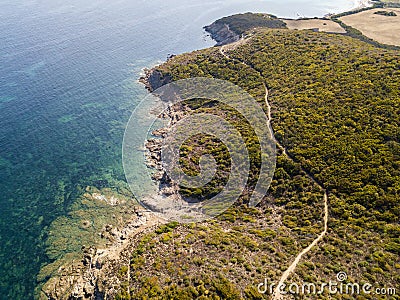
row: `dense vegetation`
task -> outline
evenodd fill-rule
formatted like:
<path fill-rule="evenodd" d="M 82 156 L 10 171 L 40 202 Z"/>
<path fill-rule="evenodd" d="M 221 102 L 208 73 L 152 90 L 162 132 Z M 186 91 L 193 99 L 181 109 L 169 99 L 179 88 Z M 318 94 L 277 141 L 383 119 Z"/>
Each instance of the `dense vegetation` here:
<path fill-rule="evenodd" d="M 192 199 L 208 199 L 218 194 L 225 185 L 228 180 L 231 167 L 229 152 L 225 145 L 215 137 L 204 135 L 196 135 L 184 143 L 180 153 L 181 157 L 180 162 L 182 167 L 186 174 L 193 176 L 198 175 L 200 170 L 199 165 L 199 160 L 202 155 L 210 154 L 214 156 L 218 167 L 216 175 L 210 183 L 201 188 L 187 188 L 181 189 L 181 194 Z M 250 175 L 245 190 L 247 191 L 242 196 L 241 202 L 246 202 L 248 198 L 258 181 L 261 158 L 259 142 L 254 132 L 247 120 L 237 112 L 230 107 L 214 101 L 199 99 L 195 99 L 190 101 L 186 101 L 184 110 L 188 113 L 207 113 L 221 116 L 237 129 L 243 138 L 249 153 L 250 171 Z M 238 63 L 233 63 L 229 69 L 225 70 L 221 69 L 215 70 L 218 78 L 229 80 L 234 83 L 239 84 L 242 75 L 254 82 L 253 86 L 248 86 L 253 93 L 261 96 L 264 91 L 263 86 L 259 84 L 262 80 L 257 72 Z M 201 76 L 207 76 L 206 71 L 210 59 L 218 63 L 218 57 L 199 56 L 199 68 L 193 67 L 193 71 L 184 67 L 174 70 L 172 76 L 175 78 L 183 78 L 187 76 L 184 72 L 188 72 L 192 75 L 197 74 L 194 72 L 200 72 Z M 207 64 L 202 65 L 202 62 L 207 62 Z M 180 61 L 178 57 L 176 61 Z"/>
<path fill-rule="evenodd" d="M 263 29 L 229 54 L 232 59 L 224 58 L 217 49 L 209 49 L 176 57 L 157 69 L 175 79 L 204 76 L 229 80 L 245 89 L 263 104 L 263 82 L 267 83 L 273 108 L 273 126 L 276 137 L 287 149 L 294 161 L 279 153 L 275 176 L 269 193 L 257 208 L 251 210 L 244 205 L 236 206 L 217 219 L 200 224 L 185 225 L 169 224 L 159 228 L 156 232 L 138 237 L 136 250 L 132 253 L 129 280 L 120 287 L 119 299 L 173 298 L 178 299 L 264 299 L 255 287 L 266 278 L 275 281 L 297 253 L 308 245 L 322 229 L 322 190 L 306 176 L 302 169 L 310 173 L 329 192 L 329 231 L 323 242 L 302 261 L 291 281 L 324 282 L 334 279 L 337 272 L 344 271 L 349 275 L 349 282 L 369 282 L 377 286 L 398 287 L 400 283 L 400 202 L 400 90 L 400 52 L 381 48 L 344 36 L 303 31 L 269 30 Z M 120 274 L 121 280 L 127 277 L 125 267 Z M 215 156 L 224 155 L 224 151 L 211 151 Z M 379 299 L 376 295 L 372 296 L 364 295 L 366 299 Z M 347 296 L 335 295 L 339 300 Z"/>
<path fill-rule="evenodd" d="M 373 14 L 376 14 L 386 16 L 390 16 L 388 17 L 393 16 L 397 16 L 397 14 L 395 12 L 391 11 L 392 12 L 384 11 L 377 11 Z"/>
<path fill-rule="evenodd" d="M 156 298 L 161 299 L 240 299 L 243 290 L 246 296 L 257 295 L 256 283 L 263 282 L 265 276 L 275 280 L 299 251 L 310 243 L 322 229 L 322 225 L 319 221 L 323 210 L 321 201 L 322 193 L 318 187 L 303 175 L 298 164 L 292 162 L 284 156 L 279 156 L 277 173 L 269 197 L 257 208 L 249 208 L 244 205 L 233 207 L 217 219 L 205 223 L 182 225 L 171 223 L 161 226 L 154 232 L 138 237 L 134 244 L 136 249 L 132 253 L 130 267 L 130 296 L 134 299 Z M 117 299 L 128 299 L 127 267 L 122 267 L 118 275 L 123 284 Z M 310 211 L 308 205 L 316 208 Z M 276 270 L 270 266 L 277 266 Z"/>
<path fill-rule="evenodd" d="M 344 198 L 350 203 L 363 205 L 367 210 L 363 215 L 379 220 L 399 222 L 400 212 L 399 196 L 400 170 L 400 154 L 399 150 L 400 132 L 400 93 L 398 87 L 400 76 L 399 53 L 382 51 L 339 36 L 333 39 L 337 43 L 326 43 L 326 36 L 322 35 L 279 32 L 269 32 L 255 38 L 248 44 L 232 54 L 260 71 L 267 81 L 271 90 L 271 100 L 275 107 L 274 127 L 277 138 L 288 148 L 290 153 L 330 191 L 336 195 Z M 352 41 L 353 48 L 340 45 Z M 297 55 L 292 55 L 295 50 Z"/>
<path fill-rule="evenodd" d="M 286 24 L 283 21 L 272 15 L 259 13 L 246 13 L 242 14 L 237 14 L 219 19 L 213 24 L 222 25 L 228 25 L 230 30 L 237 34 L 237 35 L 241 35 L 247 31 L 256 27 L 275 28 L 286 28 Z"/>

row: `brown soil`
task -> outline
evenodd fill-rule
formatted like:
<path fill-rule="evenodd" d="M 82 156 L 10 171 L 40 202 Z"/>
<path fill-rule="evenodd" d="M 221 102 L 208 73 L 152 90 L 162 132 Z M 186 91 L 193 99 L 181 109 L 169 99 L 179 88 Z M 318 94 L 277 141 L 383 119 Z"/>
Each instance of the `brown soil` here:
<path fill-rule="evenodd" d="M 355 28 L 359 30 L 366 36 L 376 41 L 384 44 L 400 46 L 400 8 L 379 8 L 361 12 L 356 14 L 345 16 L 339 19 L 346 24 Z M 380 11 L 394 12 L 398 16 L 387 16 L 374 13 Z"/>
<path fill-rule="evenodd" d="M 332 33 L 346 33 L 346 31 L 338 24 L 330 20 L 313 19 L 307 20 L 286 20 L 286 19 L 282 21 L 284 21 L 289 29 L 295 29 L 299 30 L 310 29 L 318 29 L 318 31 Z"/>

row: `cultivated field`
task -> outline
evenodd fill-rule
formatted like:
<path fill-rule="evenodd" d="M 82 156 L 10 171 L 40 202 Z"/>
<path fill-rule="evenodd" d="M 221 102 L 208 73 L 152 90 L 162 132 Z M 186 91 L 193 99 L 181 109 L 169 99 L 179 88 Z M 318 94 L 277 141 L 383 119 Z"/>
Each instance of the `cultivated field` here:
<path fill-rule="evenodd" d="M 381 43 L 391 45 L 395 45 L 400 46 L 400 8 L 379 8 L 361 12 L 356 14 L 345 16 L 339 19 L 346 24 L 355 28 L 361 31 L 364 35 Z M 389 13 L 393 12 L 398 16 L 388 16 L 374 13 L 384 11 L 385 11 Z"/>
<path fill-rule="evenodd" d="M 338 24 L 330 20 L 311 19 L 309 20 L 288 20 L 284 19 L 283 21 L 286 23 L 288 28 L 291 29 L 303 30 L 304 29 L 319 29 L 317 30 L 323 32 L 338 33 L 346 33 L 346 31 Z"/>

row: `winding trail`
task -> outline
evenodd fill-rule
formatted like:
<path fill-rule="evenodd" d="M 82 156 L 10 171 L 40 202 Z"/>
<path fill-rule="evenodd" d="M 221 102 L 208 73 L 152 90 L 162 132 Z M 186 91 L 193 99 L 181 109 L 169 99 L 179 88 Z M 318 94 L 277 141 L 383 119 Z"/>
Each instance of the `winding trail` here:
<path fill-rule="evenodd" d="M 302 170 L 310 180 L 321 188 L 324 193 L 323 199 L 324 203 L 324 212 L 323 219 L 324 229 L 321 233 L 310 245 L 297 255 L 295 259 L 287 269 L 283 273 L 280 278 L 279 282 L 274 291 L 273 300 L 278 300 L 283 299 L 283 295 L 281 292 L 287 279 L 292 275 L 303 256 L 310 252 L 317 244 L 323 240 L 328 231 L 329 212 L 328 201 L 328 193 L 326 189 L 314 178 L 312 174 L 300 166 Z M 290 155 L 286 149 L 275 137 L 273 133 L 272 123 L 272 111 L 271 106 L 269 102 L 269 91 L 266 82 L 262 82 L 265 90 L 265 102 L 267 106 L 267 112 L 268 126 L 270 130 L 271 135 L 278 148 L 280 148 L 284 155 L 288 157 L 290 160 L 294 161 L 294 158 Z M 243 38 L 237 42 L 220 47 L 220 54 L 224 56 L 227 60 L 236 60 L 242 64 L 254 70 L 259 73 L 262 78 L 261 73 L 241 60 L 231 58 L 225 51 L 233 50 L 247 41 L 247 40 Z"/>

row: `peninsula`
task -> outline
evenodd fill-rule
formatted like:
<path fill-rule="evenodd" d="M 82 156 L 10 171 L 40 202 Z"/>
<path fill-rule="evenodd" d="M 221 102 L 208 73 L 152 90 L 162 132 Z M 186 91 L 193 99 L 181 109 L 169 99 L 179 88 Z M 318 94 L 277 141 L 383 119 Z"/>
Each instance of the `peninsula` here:
<path fill-rule="evenodd" d="M 248 194 L 244 193 L 235 205 L 216 219 L 193 224 L 164 223 L 138 208 L 128 222 L 116 222 L 113 228 L 104 224 L 103 237 L 109 241 L 108 245 L 85 247 L 83 259 L 56 265 L 59 271 L 54 271 L 39 293 L 41 299 L 280 299 L 281 295 L 274 289 L 269 293 L 262 293 L 258 287 L 267 280 L 272 283 L 321 283 L 336 279 L 339 272 L 347 274 L 346 284 L 368 282 L 377 287 L 398 287 L 400 282 L 400 205 L 399 201 L 400 189 L 400 53 L 395 39 L 380 39 L 351 17 L 366 13 L 382 18 L 396 18 L 396 10 L 379 2 L 376 7 L 349 14 L 309 20 L 284 20 L 268 14 L 240 14 L 220 19 L 205 28 L 217 43 L 215 47 L 174 56 L 165 63 L 150 70 L 142 80 L 149 90 L 153 90 L 169 82 L 189 77 L 210 77 L 229 81 L 244 89 L 258 101 L 268 118 L 275 135 L 278 152 L 276 172 L 268 194 L 257 207 L 248 207 Z M 251 168 L 246 191 L 254 189 L 258 176 L 259 145 L 244 120 L 220 104 L 198 99 L 185 103 L 184 109 L 175 106 L 173 114 L 213 113 L 226 118 L 243 133 L 251 158 Z M 190 154 L 190 149 L 207 150 L 219 162 L 226 160 L 227 150 L 216 141 L 201 138 L 188 141 L 181 159 L 188 173 L 197 174 L 199 153 Z M 122 197 L 107 191 L 88 188 L 84 202 L 97 201 L 116 206 L 125 204 L 129 193 Z M 211 184 L 201 189 L 187 189 L 178 192 L 191 197 L 207 197 L 223 186 L 226 166 L 221 165 L 221 171 Z M 342 295 L 329 295 L 327 291 L 320 296 L 341 299 Z M 151 144 L 149 153 L 157 153 L 158 148 Z M 362 295 L 371 300 L 372 295 Z"/>

